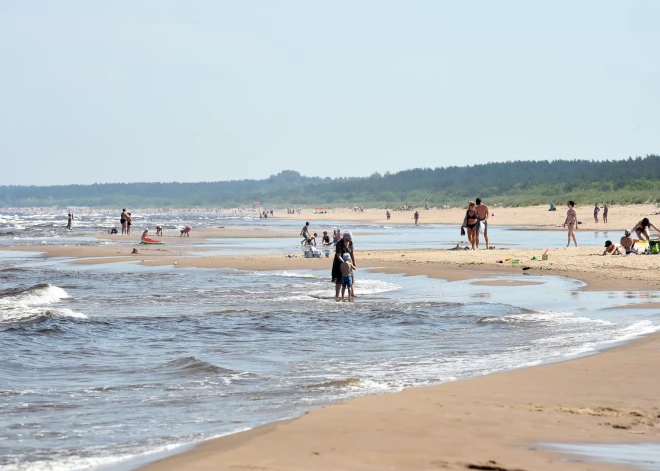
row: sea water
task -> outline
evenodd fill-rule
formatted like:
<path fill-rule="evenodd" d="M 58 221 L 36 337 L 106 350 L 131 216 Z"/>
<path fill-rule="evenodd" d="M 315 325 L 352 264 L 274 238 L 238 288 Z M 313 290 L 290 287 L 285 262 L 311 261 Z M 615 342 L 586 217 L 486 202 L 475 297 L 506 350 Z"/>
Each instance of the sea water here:
<path fill-rule="evenodd" d="M 114 465 L 114 469 L 124 469 L 203 440 L 300 415 L 311 408 L 362 395 L 394 392 L 406 387 L 436 384 L 503 370 L 574 357 L 657 330 L 660 318 L 654 309 L 620 310 L 607 308 L 646 301 L 659 293 L 607 293 L 580 291 L 582 283 L 561 277 L 508 276 L 506 280 L 542 282 L 537 285 L 506 287 L 474 285 L 471 280 L 453 281 L 356 271 L 356 302 L 336 302 L 328 271 L 295 270 L 264 272 L 165 267 L 144 267 L 134 263 L 78 266 L 17 253 L 0 252 L 0 470 L 82 470 Z"/>

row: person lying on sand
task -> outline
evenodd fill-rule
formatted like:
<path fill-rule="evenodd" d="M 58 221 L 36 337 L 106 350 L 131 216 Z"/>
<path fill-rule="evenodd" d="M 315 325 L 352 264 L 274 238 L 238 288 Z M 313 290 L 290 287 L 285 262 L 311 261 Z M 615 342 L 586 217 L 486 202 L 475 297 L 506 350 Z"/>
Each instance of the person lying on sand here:
<path fill-rule="evenodd" d="M 603 256 L 608 254 L 615 255 L 625 255 L 626 253 L 626 249 L 619 244 L 612 243 L 609 239 L 605 243 L 605 248 L 606 248 L 602 255 L 604 255 Z"/>
<path fill-rule="evenodd" d="M 626 254 L 634 253 L 634 254 L 638 253 L 638 249 L 635 246 L 635 242 L 631 235 L 631 231 L 626 230 L 623 237 L 621 237 L 620 242 L 621 246 L 626 250 Z"/>
<path fill-rule="evenodd" d="M 635 232 L 637 236 L 640 240 L 644 240 L 644 236 L 648 242 L 650 239 L 649 229 L 652 227 L 655 231 L 660 232 L 660 230 L 653 224 L 652 224 L 648 218 L 644 218 L 636 224 L 630 232 Z"/>

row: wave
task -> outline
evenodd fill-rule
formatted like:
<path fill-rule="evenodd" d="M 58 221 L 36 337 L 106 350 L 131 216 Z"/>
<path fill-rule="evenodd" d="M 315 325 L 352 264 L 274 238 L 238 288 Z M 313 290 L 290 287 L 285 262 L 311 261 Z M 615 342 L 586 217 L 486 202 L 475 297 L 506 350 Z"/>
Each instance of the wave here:
<path fill-rule="evenodd" d="M 477 319 L 476 323 L 497 324 L 517 324 L 521 325 L 528 324 L 548 323 L 559 324 L 580 324 L 589 323 L 603 325 L 613 325 L 613 323 L 608 321 L 580 316 L 575 316 L 569 312 L 560 312 L 540 311 L 538 312 L 528 312 L 519 314 L 500 316 L 488 316 Z"/>
<path fill-rule="evenodd" d="M 58 317 L 85 319 L 88 317 L 84 314 L 67 308 L 57 307 L 47 307 L 47 306 L 58 302 L 71 296 L 62 288 L 48 284 L 38 284 L 26 289 L 11 289 L 0 292 L 0 324 L 13 324 L 19 322 L 30 322 L 46 320 L 51 318 Z"/>
<path fill-rule="evenodd" d="M 12 307 L 42 305 L 54 303 L 66 298 L 70 298 L 70 295 L 63 289 L 57 286 L 46 284 L 38 284 L 26 289 L 13 289 L 0 292 L 0 306 Z"/>
<path fill-rule="evenodd" d="M 231 369 L 221 367 L 197 358 L 193 356 L 187 356 L 170 361 L 162 365 L 161 368 L 174 371 L 180 373 L 196 375 L 201 374 L 227 374 L 231 375 L 238 373 Z"/>

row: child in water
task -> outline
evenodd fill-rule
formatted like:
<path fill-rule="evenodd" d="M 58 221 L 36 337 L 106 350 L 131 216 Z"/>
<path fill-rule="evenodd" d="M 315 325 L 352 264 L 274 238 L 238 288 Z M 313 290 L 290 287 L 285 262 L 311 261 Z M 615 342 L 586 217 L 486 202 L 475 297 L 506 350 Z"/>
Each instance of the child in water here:
<path fill-rule="evenodd" d="M 348 287 L 349 294 L 349 298 L 354 298 L 353 279 L 353 271 L 357 268 L 349 261 L 350 257 L 349 253 L 344 253 L 342 257 L 344 261 L 340 266 L 341 273 L 342 277 L 342 292 L 341 290 L 342 299 L 343 301 L 346 289 Z"/>

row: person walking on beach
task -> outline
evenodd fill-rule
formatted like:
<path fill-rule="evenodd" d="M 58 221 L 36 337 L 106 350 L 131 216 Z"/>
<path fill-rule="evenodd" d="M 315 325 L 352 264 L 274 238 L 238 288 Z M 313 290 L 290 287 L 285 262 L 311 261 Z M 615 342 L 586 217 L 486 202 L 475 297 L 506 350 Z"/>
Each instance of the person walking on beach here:
<path fill-rule="evenodd" d="M 425 210 L 429 210 L 429 206 L 428 199 L 425 199 Z"/>
<path fill-rule="evenodd" d="M 342 239 L 336 243 L 336 253 L 333 262 L 331 276 L 336 288 L 336 299 L 338 299 L 342 283 L 341 265 L 344 261 L 343 254 L 349 254 L 354 270 L 357 266 L 354 256 L 354 250 L 351 233 L 347 231 L 343 235 Z"/>
<path fill-rule="evenodd" d="M 578 223 L 577 214 L 574 208 L 575 204 L 574 201 L 568 201 L 567 206 L 568 207 L 567 214 L 563 227 L 568 227 L 568 240 L 567 247 L 569 247 L 572 238 L 576 248 L 578 246 L 574 232 L 578 229 Z"/>
<path fill-rule="evenodd" d="M 309 231 L 309 227 L 310 223 L 306 222 L 301 231 L 300 234 L 302 237 L 301 245 L 305 243 L 306 243 L 310 236 Z"/>
<path fill-rule="evenodd" d="M 353 271 L 355 267 L 349 260 L 351 256 L 347 253 L 342 254 L 343 261 L 340 267 L 342 277 L 341 286 L 342 284 L 341 293 L 341 297 L 344 301 L 345 294 L 345 290 L 348 288 L 349 299 L 354 298 L 353 285 Z"/>
<path fill-rule="evenodd" d="M 74 218 L 73 214 L 71 213 L 69 213 L 68 216 L 68 220 L 66 228 L 69 230 L 72 230 L 72 222 Z"/>
<path fill-rule="evenodd" d="M 471 245 L 471 250 L 476 250 L 477 248 L 476 244 L 477 240 L 477 232 L 478 216 L 475 209 L 475 202 L 470 201 L 464 218 L 463 225 L 467 230 L 468 239 Z"/>
<path fill-rule="evenodd" d="M 603 215 L 603 223 L 607 223 L 608 221 L 608 207 L 607 203 L 605 203 L 603 208 L 603 212 L 602 217 Z"/>
<path fill-rule="evenodd" d="M 130 235 L 131 226 L 132 222 L 132 216 L 130 212 L 127 212 L 126 229 L 126 234 L 129 235 Z"/>
<path fill-rule="evenodd" d="M 489 209 L 487 205 L 483 204 L 481 198 L 477 198 L 475 210 L 477 214 L 478 220 L 475 237 L 476 244 L 476 250 L 480 249 L 479 248 L 479 238 L 480 234 L 483 234 L 486 245 L 486 249 L 489 249 L 488 227 Z"/>
<path fill-rule="evenodd" d="M 600 209 L 597 203 L 596 202 L 594 209 L 594 217 L 595 223 L 598 223 L 598 215 L 600 211 Z"/>
<path fill-rule="evenodd" d="M 126 234 L 127 232 L 127 214 L 126 209 L 122 209 L 122 212 L 120 217 L 120 221 L 122 229 L 122 235 Z"/>
<path fill-rule="evenodd" d="M 640 240 L 644 240 L 645 237 L 648 242 L 650 239 L 649 230 L 651 227 L 660 233 L 660 230 L 653 224 L 652 224 L 648 218 L 644 218 L 636 224 L 631 231 L 635 233 Z"/>
<path fill-rule="evenodd" d="M 389 221 L 391 217 L 391 214 L 389 210 L 387 210 L 386 213 L 386 219 Z"/>
<path fill-rule="evenodd" d="M 415 211 L 414 216 L 415 225 L 417 226 L 418 224 L 419 215 L 418 211 Z"/>

